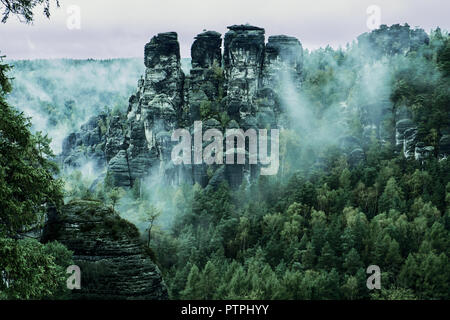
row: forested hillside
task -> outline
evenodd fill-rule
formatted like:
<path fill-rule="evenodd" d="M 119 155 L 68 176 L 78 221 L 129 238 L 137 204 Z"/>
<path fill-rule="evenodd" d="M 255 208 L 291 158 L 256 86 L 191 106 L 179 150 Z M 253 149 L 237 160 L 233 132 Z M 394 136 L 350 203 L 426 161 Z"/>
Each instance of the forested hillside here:
<path fill-rule="evenodd" d="M 341 50 L 327 48 L 305 53 L 305 70 L 301 96 L 309 102 L 309 112 L 300 115 L 322 127 L 324 131 L 311 127 L 285 132 L 282 166 L 286 169 L 276 177 L 262 177 L 252 185 L 244 184 L 237 190 L 232 190 L 225 183 L 215 188 L 179 188 L 173 201 L 179 212 L 171 229 L 157 232 L 151 244 L 169 286 L 172 298 L 224 299 L 448 299 L 450 279 L 449 255 L 450 199 L 450 165 L 448 157 L 440 157 L 447 145 L 439 142 L 449 133 L 450 115 L 450 44 L 448 35 L 437 30 L 430 35 L 429 42 L 398 54 L 385 54 L 384 48 L 401 48 L 393 34 L 403 28 L 394 26 L 389 29 L 375 31 L 382 36 L 364 35 L 377 44 L 369 52 L 355 44 Z M 366 108 L 373 115 L 345 118 L 351 135 L 363 142 L 361 162 L 351 162 L 353 153 L 345 153 L 333 135 L 342 116 L 334 111 L 343 101 L 347 108 Z M 408 156 L 407 146 L 398 146 L 395 127 L 407 113 L 418 128 L 416 138 L 434 150 L 425 158 Z M 369 292 L 366 286 L 366 268 L 373 264 L 380 266 L 382 274 L 382 290 Z M 380 128 L 365 139 L 365 116 L 380 122 Z"/>
<path fill-rule="evenodd" d="M 1 75 L 0 160 L 0 197 L 1 203 L 0 254 L 13 258 L 1 260 L 0 269 L 11 273 L 11 280 L 18 279 L 11 267 L 14 257 L 30 257 L 53 272 L 45 281 L 39 282 L 24 264 L 24 273 L 33 281 L 10 287 L 0 281 L 1 298 L 27 298 L 68 297 L 61 287 L 61 271 L 71 260 L 71 253 L 59 243 L 42 244 L 31 240 L 11 240 L 43 225 L 42 216 L 49 210 L 61 210 L 63 200 L 71 206 L 84 203 L 110 206 L 107 217 L 115 213 L 135 224 L 140 233 L 116 218 L 106 221 L 102 232 L 118 239 L 131 228 L 133 237 L 138 235 L 146 247 L 146 252 L 160 268 L 170 299 L 449 299 L 450 287 L 450 159 L 450 36 L 439 29 L 427 34 L 422 30 L 399 25 L 387 26 L 363 35 L 345 48 L 322 48 L 314 51 L 304 50 L 296 39 L 278 35 L 264 45 L 264 29 L 246 25 L 230 27 L 228 39 L 240 36 L 253 45 L 262 41 L 265 56 L 271 64 L 248 62 L 244 53 L 233 61 L 223 60 L 215 45 L 212 50 L 219 58 L 199 54 L 211 49 L 202 41 L 218 40 L 221 34 L 206 32 L 199 36 L 191 70 L 186 65 L 181 73 L 176 53 L 166 53 L 176 47 L 176 33 L 165 33 L 154 37 L 146 47 L 145 67 L 139 60 L 90 61 L 16 61 L 12 72 L 2 63 Z M 190 180 L 175 179 L 168 175 L 175 170 L 163 161 L 164 152 L 152 154 L 152 170 L 142 164 L 146 161 L 135 154 L 150 153 L 148 143 L 149 125 L 138 122 L 147 115 L 152 120 L 163 114 L 162 121 L 184 123 L 200 119 L 221 129 L 249 123 L 254 120 L 243 110 L 234 111 L 230 92 L 237 96 L 252 89 L 242 85 L 241 73 L 229 71 L 242 61 L 261 73 L 268 89 L 249 102 L 259 113 L 257 119 L 269 128 L 275 124 L 280 128 L 280 168 L 277 175 L 237 179 L 220 166 L 206 166 Z M 284 57 L 296 67 L 289 69 L 295 77 L 271 79 L 281 58 L 269 56 L 280 48 L 295 48 L 299 54 Z M 377 264 L 381 270 L 381 290 L 368 291 L 366 268 Z M 42 133 L 32 134 L 27 121 L 12 106 L 30 116 L 34 129 L 46 130 L 58 145 L 51 145 L 60 157 L 53 157 L 48 140 Z M 87 175 L 80 166 L 91 161 L 100 164 Z M 183 106 L 175 115 L 169 113 L 173 100 Z M 153 140 L 164 141 L 168 133 L 163 129 Z M 35 183 L 24 198 L 24 181 Z M 88 211 L 79 216 L 93 218 L 98 212 Z M 6 77 L 14 76 L 12 94 Z M 145 79 L 139 81 L 137 92 L 133 89 L 145 70 Z M 164 94 L 176 97 L 166 104 Z M 152 87 L 151 79 L 165 79 Z M 153 93 L 153 105 L 144 100 Z M 95 227 L 83 231 L 92 236 Z M 159 121 L 154 121 L 152 129 L 158 129 Z M 58 172 L 58 166 L 71 171 Z"/>

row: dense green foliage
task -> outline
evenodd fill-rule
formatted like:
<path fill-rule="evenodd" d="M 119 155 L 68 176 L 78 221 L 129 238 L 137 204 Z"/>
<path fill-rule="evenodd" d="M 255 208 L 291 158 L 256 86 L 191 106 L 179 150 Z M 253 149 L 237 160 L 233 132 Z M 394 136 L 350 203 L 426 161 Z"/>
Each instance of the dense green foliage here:
<path fill-rule="evenodd" d="M 71 262 L 71 254 L 63 245 L 56 243 L 50 243 L 44 246 L 34 239 L 18 240 L 30 232 L 40 230 L 43 226 L 45 215 L 50 207 L 58 207 L 62 202 L 61 182 L 53 177 L 57 170 L 57 166 L 48 159 L 53 156 L 49 146 L 50 140 L 39 132 L 35 134 L 30 133 L 30 120 L 5 102 L 5 96 L 11 89 L 6 73 L 9 69 L 8 65 L 0 64 L 0 202 L 0 299 L 21 299 L 62 298 L 65 294 L 65 269 Z"/>
<path fill-rule="evenodd" d="M 8 92 L 8 85 L 5 81 L 6 75 L 2 73 L 2 94 L 0 98 L 0 199 L 2 205 L 0 209 L 0 236 L 13 236 L 27 231 L 27 228 L 35 227 L 39 223 L 49 206 L 59 206 L 62 200 L 61 183 L 53 178 L 58 169 L 56 165 L 49 160 L 53 155 L 49 145 L 49 138 L 39 132 L 32 134 L 29 129 L 30 125 L 29 119 L 25 118 L 24 115 L 7 104 L 3 95 Z"/>
<path fill-rule="evenodd" d="M 398 158 L 385 159 L 377 152 L 366 166 L 350 168 L 342 158 L 335 158 L 326 170 L 309 175 L 295 174 L 285 184 L 273 179 L 260 179 L 258 184 L 233 192 L 225 185 L 214 191 L 198 190 L 191 195 L 187 192 L 178 200 L 185 209 L 170 232 L 160 232 L 152 243 L 171 290 L 172 298 L 192 298 L 197 299 L 218 298 L 297 299 L 340 299 L 369 298 L 370 294 L 365 285 L 367 277 L 365 270 L 371 264 L 379 265 L 382 271 L 382 290 L 371 297 L 378 298 L 398 298 L 449 299 L 450 268 L 448 264 L 450 215 L 450 164 L 447 160 L 439 162 L 433 161 L 422 167 Z"/>
<path fill-rule="evenodd" d="M 449 125 L 449 37 L 438 30 L 431 34 L 429 44 L 413 48 L 408 53 L 371 57 L 364 48 L 353 44 L 344 50 L 328 48 L 306 53 L 302 99 L 311 106 L 308 121 L 316 121 L 317 127 L 327 126 L 324 133 L 309 126 L 309 132 L 294 127 L 282 134 L 282 171 L 275 177 L 262 177 L 255 183 L 233 191 L 224 183 L 218 189 L 183 186 L 179 188 L 168 207 L 177 207 L 178 213 L 171 228 L 160 229 L 151 242 L 173 299 L 443 299 L 449 299 L 450 269 L 448 262 L 450 251 L 449 235 L 450 221 L 450 163 L 448 159 L 437 160 L 438 140 Z M 406 160 L 401 153 L 394 151 L 395 135 L 394 125 L 401 108 L 411 116 L 419 129 L 418 138 L 435 147 L 436 155 L 425 161 Z M 363 143 L 364 160 L 357 165 L 347 162 L 347 154 L 336 148 L 337 141 L 331 133 L 350 134 Z M 371 137 L 364 138 L 361 119 L 335 110 L 343 104 L 350 108 L 366 109 L 381 129 Z M 366 268 L 374 264 L 381 268 L 381 290 L 368 291 Z M 335 125 L 337 117 L 346 124 L 342 127 Z M 399 47 L 395 42 L 388 44 L 393 48 Z"/>
<path fill-rule="evenodd" d="M 68 291 L 66 285 L 66 268 L 72 264 L 72 253 L 65 247 L 57 242 L 52 242 L 44 245 L 35 240 L 30 239 L 20 240 L 16 240 L 0 238 L 0 269 L 1 273 L 0 290 L 0 299 L 59 299 L 68 297 Z"/>

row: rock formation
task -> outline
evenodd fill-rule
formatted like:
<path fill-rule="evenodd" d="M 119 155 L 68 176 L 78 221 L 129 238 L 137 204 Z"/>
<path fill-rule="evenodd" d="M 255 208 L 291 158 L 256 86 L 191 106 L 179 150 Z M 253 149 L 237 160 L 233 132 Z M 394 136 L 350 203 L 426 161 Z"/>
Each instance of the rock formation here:
<path fill-rule="evenodd" d="M 42 241 L 44 242 L 56 240 L 62 243 L 70 250 L 74 252 L 74 263 L 81 268 L 81 290 L 74 290 L 72 294 L 74 299 L 168 299 L 167 290 L 158 268 L 151 259 L 151 252 L 143 246 L 139 237 L 139 233 L 134 225 L 122 219 L 110 208 L 103 206 L 100 202 L 78 200 L 65 205 L 60 212 L 51 214 L 44 230 Z"/>
<path fill-rule="evenodd" d="M 429 43 L 429 37 L 423 29 L 412 29 L 407 25 L 394 24 L 393 26 L 382 25 L 377 29 L 371 32 L 362 34 L 358 38 L 358 44 L 365 52 L 373 57 L 377 58 L 385 55 L 404 54 L 411 50 L 415 50 L 420 45 Z"/>
<path fill-rule="evenodd" d="M 127 114 L 110 116 L 108 122 L 103 114 L 93 118 L 76 133 L 69 135 L 64 142 L 62 161 L 65 166 L 79 166 L 86 158 L 94 157 L 99 164 L 104 164 L 117 186 L 131 187 L 137 179 L 141 179 L 153 172 L 160 174 L 169 183 L 198 183 L 205 187 L 214 176 L 214 181 L 225 179 L 233 186 L 238 186 L 244 179 L 249 181 L 259 174 L 258 165 L 228 165 L 219 171 L 219 165 L 192 164 L 174 166 L 171 157 L 171 151 L 175 143 L 171 141 L 171 134 L 175 128 L 185 128 L 194 133 L 194 121 L 203 120 L 203 131 L 212 128 L 222 129 L 235 128 L 246 130 L 250 128 L 289 128 L 290 120 L 284 108 L 291 103 L 292 89 L 296 92 L 301 89 L 303 73 L 303 50 L 299 39 L 282 35 L 269 37 L 266 44 L 264 29 L 248 25 L 232 25 L 224 36 L 222 57 L 222 34 L 212 31 L 206 31 L 196 36 L 191 48 L 192 68 L 186 76 L 181 69 L 179 43 L 175 32 L 161 33 L 153 37 L 145 47 L 145 74 L 138 82 L 137 91 L 130 97 Z M 435 152 L 431 147 L 423 144 L 417 136 L 417 129 L 407 114 L 399 113 L 395 115 L 395 133 L 390 127 L 387 131 L 382 124 L 387 115 L 392 115 L 392 104 L 384 98 L 374 101 L 373 105 L 361 106 L 359 111 L 363 126 L 363 139 L 369 141 L 373 131 L 381 142 L 393 141 L 405 157 L 423 160 Z M 383 55 L 403 54 L 428 41 L 427 33 L 404 26 L 394 25 L 363 35 L 359 38 L 359 45 L 375 55 Z M 364 141 L 357 141 L 352 137 L 343 137 L 341 141 L 351 163 L 357 164 L 364 159 Z M 439 157 L 446 157 L 450 151 L 450 132 L 444 132 L 440 139 Z M 369 49 L 375 45 L 381 46 L 378 51 Z"/>
<path fill-rule="evenodd" d="M 443 134 L 439 142 L 439 147 L 440 152 L 439 156 L 442 158 L 445 158 L 449 156 L 450 154 L 450 129 L 448 129 L 443 131 Z"/>
<path fill-rule="evenodd" d="M 106 130 L 107 114 L 100 114 L 89 119 L 87 123 L 81 126 L 80 131 L 71 134 L 64 139 L 62 149 L 61 157 L 63 161 L 63 165 L 73 167 L 80 167 L 85 163 L 87 159 L 94 159 L 97 165 L 102 166 L 105 164 L 105 160 L 104 147 L 107 139 Z"/>
<path fill-rule="evenodd" d="M 92 147 L 102 154 L 97 157 L 99 162 L 105 163 L 108 171 L 114 179 L 116 185 L 126 187 L 132 186 L 135 180 L 144 177 L 154 169 L 170 183 L 191 182 L 206 186 L 209 180 L 207 173 L 209 166 L 202 164 L 175 166 L 171 160 L 171 151 L 174 144 L 171 140 L 173 130 L 180 127 L 187 128 L 193 133 L 193 122 L 199 120 L 203 120 L 203 131 L 213 128 L 221 129 L 230 128 L 277 128 L 286 126 L 287 121 L 279 102 L 280 88 L 285 77 L 300 87 L 303 61 L 302 46 L 296 38 L 284 36 L 271 36 L 265 44 L 264 29 L 248 25 L 232 25 L 224 36 L 224 54 L 222 58 L 222 41 L 221 34 L 213 31 L 206 31 L 196 37 L 191 49 L 192 68 L 187 76 L 181 70 L 179 46 L 176 33 L 172 32 L 157 34 L 145 47 L 145 74 L 138 82 L 137 92 L 130 97 L 128 111 L 126 117 L 115 116 L 111 118 L 106 133 L 87 139 L 89 145 L 97 141 Z M 231 185 L 239 185 L 242 181 L 256 175 L 256 168 L 251 168 L 247 160 L 245 165 L 232 165 L 220 171 Z M 71 165 L 81 158 L 77 147 L 84 145 L 79 139 L 86 134 L 82 129 L 80 133 L 75 133 L 66 138 L 64 151 L 62 156 L 64 164 Z M 88 123 L 94 123 L 99 121 L 94 118 Z M 218 166 L 211 166 L 214 172 Z"/>
<path fill-rule="evenodd" d="M 379 98 L 375 105 L 363 106 L 362 115 L 362 121 L 366 126 L 367 132 L 373 131 L 377 132 L 376 136 L 383 143 L 388 142 L 393 142 L 398 152 L 402 154 L 407 159 L 414 159 L 418 161 L 422 161 L 434 156 L 441 158 L 447 157 L 450 149 L 450 137 L 445 129 L 441 133 L 440 141 L 437 145 L 439 153 L 433 146 L 427 145 L 422 141 L 424 137 L 420 136 L 416 123 L 412 119 L 412 115 L 405 106 L 395 109 L 390 100 L 384 101 Z M 391 56 L 399 54 L 405 55 L 422 45 L 429 44 L 430 39 L 423 29 L 411 29 L 407 24 L 403 25 L 396 24 L 389 27 L 381 24 L 380 28 L 368 33 L 365 33 L 358 37 L 358 44 L 362 57 L 366 59 L 379 59 L 383 56 Z M 394 127 L 394 133 L 391 127 L 386 128 L 382 123 L 387 120 L 392 123 Z M 373 114 L 372 110 L 378 111 L 378 114 Z"/>

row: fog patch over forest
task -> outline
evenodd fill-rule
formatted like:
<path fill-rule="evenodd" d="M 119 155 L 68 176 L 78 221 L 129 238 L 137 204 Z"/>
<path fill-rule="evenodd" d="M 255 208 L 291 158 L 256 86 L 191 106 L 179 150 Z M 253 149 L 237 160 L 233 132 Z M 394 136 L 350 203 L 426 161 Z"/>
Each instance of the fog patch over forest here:
<path fill-rule="evenodd" d="M 33 130 L 46 132 L 52 139 L 51 147 L 56 154 L 61 153 L 62 141 L 69 133 L 77 130 L 92 116 L 96 115 L 105 110 L 117 108 L 124 112 L 128 105 L 128 99 L 135 89 L 138 80 L 144 69 L 142 59 L 136 58 L 128 59 L 100 60 L 74 60 L 68 59 L 7 61 L 14 67 L 10 73 L 12 79 L 13 91 L 8 97 L 8 102 L 14 105 L 26 115 L 32 118 Z"/>

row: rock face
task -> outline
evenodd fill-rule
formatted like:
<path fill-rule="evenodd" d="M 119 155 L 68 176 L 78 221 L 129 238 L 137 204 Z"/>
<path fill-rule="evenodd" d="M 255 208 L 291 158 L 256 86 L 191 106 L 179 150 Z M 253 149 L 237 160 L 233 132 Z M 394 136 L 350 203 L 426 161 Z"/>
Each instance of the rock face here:
<path fill-rule="evenodd" d="M 396 145 L 399 151 L 402 151 L 406 158 L 410 158 L 414 157 L 415 147 L 416 142 L 417 129 L 414 123 L 409 119 L 403 119 L 396 122 Z"/>
<path fill-rule="evenodd" d="M 180 58 L 180 51 L 176 32 L 157 34 L 145 47 L 145 62 L 146 70 L 144 79 L 139 81 L 137 93 L 131 97 L 127 116 L 129 128 L 129 145 L 126 151 L 129 169 L 130 183 L 132 184 L 134 180 L 148 174 L 150 167 L 159 167 L 160 162 L 166 163 L 170 161 L 170 135 L 173 130 L 178 127 L 178 121 L 182 112 L 184 75 L 181 69 Z M 111 172 L 115 170 L 110 167 Z"/>
<path fill-rule="evenodd" d="M 418 138 L 418 130 L 416 126 L 412 120 L 406 117 L 396 122 L 395 128 L 396 132 L 395 138 L 397 151 L 402 152 L 405 158 L 410 159 L 414 159 L 418 161 L 422 161 L 434 156 L 435 152 L 435 147 L 427 145 Z M 449 153 L 449 144 L 450 140 L 446 142 L 444 134 L 439 142 L 439 151 L 440 149 L 439 157 L 442 158 L 446 157 Z"/>
<path fill-rule="evenodd" d="M 136 180 L 144 177 L 153 171 L 158 172 L 168 183 L 197 183 L 205 187 L 211 177 L 207 173 L 209 169 L 216 171 L 220 166 L 214 165 L 198 164 L 175 166 L 171 160 L 171 152 L 175 143 L 171 141 L 171 133 L 178 128 L 185 128 L 194 133 L 194 121 L 203 121 L 202 131 L 215 128 L 223 131 L 227 128 L 243 129 L 256 128 L 281 128 L 286 126 L 287 121 L 279 102 L 282 92 L 275 89 L 283 87 L 282 81 L 286 79 L 294 83 L 296 88 L 300 87 L 303 61 L 303 53 L 301 44 L 296 38 L 285 36 L 271 36 L 265 44 L 265 32 L 263 28 L 247 25 L 232 25 L 224 37 L 224 54 L 222 58 L 222 38 L 220 33 L 209 31 L 203 32 L 196 37 L 191 48 L 192 66 L 189 75 L 184 75 L 180 63 L 180 51 L 176 32 L 161 33 L 153 37 L 145 47 L 145 74 L 138 82 L 136 93 L 130 97 L 127 116 L 111 116 L 106 132 L 95 139 L 87 139 L 88 143 L 100 142 L 92 146 L 101 154 L 97 158 L 105 163 L 108 172 L 113 178 L 116 186 L 131 187 Z M 219 173 L 232 185 L 239 185 L 243 179 L 250 179 L 258 171 L 249 165 L 247 159 L 246 164 L 228 166 Z M 70 135 L 66 140 L 68 146 L 62 156 L 65 164 L 70 166 L 81 135 L 86 135 L 82 132 Z"/>
<path fill-rule="evenodd" d="M 112 209 L 105 207 L 100 202 L 79 200 L 69 203 L 62 208 L 61 213 L 49 215 L 49 220 L 45 226 L 42 242 L 57 240 L 74 252 L 74 262 L 81 268 L 81 290 L 74 290 L 72 294 L 75 299 L 168 299 L 167 291 L 159 270 L 150 257 L 149 251 L 145 249 L 139 238 L 139 233 L 134 225 L 120 218 Z"/>
<path fill-rule="evenodd" d="M 222 67 L 222 58 L 221 49 L 222 41 L 221 34 L 213 31 L 206 31 L 197 36 L 191 48 L 192 62 L 192 68 L 186 77 L 184 89 L 184 103 L 182 121 L 185 128 L 189 128 L 190 132 L 194 133 L 193 125 L 194 121 L 204 120 L 202 131 L 212 128 L 222 129 L 222 125 L 218 120 L 222 114 L 226 114 L 223 103 L 223 99 L 225 95 L 224 86 L 224 76 Z M 206 164 L 194 164 L 172 167 L 173 172 L 166 172 L 171 182 L 179 183 L 186 181 L 193 183 L 198 183 L 203 186 L 208 183 L 207 168 Z"/>
<path fill-rule="evenodd" d="M 245 25 L 236 25 L 228 27 L 231 30 L 225 34 L 224 43 L 224 61 L 225 73 L 227 81 L 227 94 L 226 109 L 231 118 L 239 122 L 245 129 L 255 125 L 254 116 L 257 109 L 256 102 L 256 97 L 261 75 L 261 67 L 263 63 L 264 55 L 265 40 L 264 35 L 265 31 L 261 28 Z"/>
<path fill-rule="evenodd" d="M 261 82 L 259 93 L 259 114 L 258 123 L 259 127 L 277 124 L 281 127 L 289 127 L 289 120 L 286 116 L 287 112 L 281 107 L 284 105 L 294 105 L 296 101 L 288 101 L 297 95 L 292 94 L 291 90 L 299 91 L 302 83 L 303 59 L 303 49 L 301 44 L 297 38 L 281 35 L 279 36 L 270 36 L 265 49 L 265 53 Z"/>
<path fill-rule="evenodd" d="M 436 146 L 438 150 L 434 147 L 423 143 L 424 137 L 419 135 L 419 131 L 411 113 L 406 106 L 393 108 L 391 101 L 380 101 L 375 105 L 368 106 L 367 110 L 381 110 L 380 114 L 371 114 L 370 111 L 365 110 L 362 119 L 367 125 L 368 128 L 378 132 L 377 136 L 380 141 L 385 142 L 390 141 L 394 142 L 397 151 L 402 154 L 407 159 L 413 159 L 419 161 L 423 161 L 432 157 L 444 158 L 448 156 L 450 151 L 450 136 L 446 129 L 441 130 L 440 134 L 440 139 Z M 407 25 L 402 25 L 396 24 L 389 27 L 385 25 L 381 25 L 379 29 L 364 34 L 358 37 L 358 44 L 364 57 L 370 59 L 372 58 L 377 59 L 386 55 L 390 56 L 399 54 L 403 55 L 415 50 L 420 46 L 429 43 L 429 38 L 423 29 L 412 29 Z M 390 126 L 387 131 L 382 124 L 386 119 L 394 125 L 394 133 Z M 375 122 L 373 119 L 379 119 Z M 393 120 L 389 118 L 393 116 Z"/>
<path fill-rule="evenodd" d="M 222 56 L 221 51 L 221 47 L 222 41 L 220 33 L 213 31 L 207 31 L 200 34 L 196 37 L 191 49 L 192 62 L 192 68 L 206 69 L 211 67 L 215 64 L 220 67 Z"/>
<path fill-rule="evenodd" d="M 194 121 L 202 121 L 202 133 L 211 128 L 219 129 L 223 132 L 228 128 L 240 129 L 289 128 L 290 124 L 286 106 L 296 107 L 295 94 L 301 88 L 303 76 L 303 49 L 299 40 L 285 35 L 270 36 L 265 43 L 265 30 L 256 26 L 244 25 L 232 25 L 224 36 L 222 57 L 222 35 L 214 31 L 206 31 L 196 36 L 191 48 L 192 64 L 189 74 L 185 75 L 181 68 L 179 43 L 175 32 L 161 33 L 155 36 L 145 46 L 144 56 L 145 73 L 138 83 L 136 92 L 130 97 L 127 114 L 106 117 L 102 115 L 92 118 L 79 132 L 71 134 L 64 142 L 62 161 L 66 166 L 79 166 L 86 158 L 94 157 L 97 163 L 104 165 L 117 186 L 130 187 L 138 180 L 156 172 L 170 184 L 195 183 L 205 186 L 215 177 L 214 182 L 225 180 L 232 186 L 239 186 L 243 180 L 249 181 L 258 175 L 260 165 L 248 165 L 248 150 L 240 150 L 246 155 L 246 164 L 228 165 L 216 173 L 221 165 L 191 164 L 175 165 L 171 159 L 171 152 L 176 142 L 170 141 L 174 129 L 183 128 L 194 134 Z M 363 141 L 356 141 L 351 137 L 342 137 L 342 148 L 348 153 L 350 162 L 356 164 L 364 159 L 364 146 L 373 134 L 383 143 L 393 142 L 406 158 L 423 160 L 437 152 L 442 159 L 450 153 L 450 132 L 441 134 L 438 152 L 420 142 L 415 124 L 410 120 L 411 116 L 402 111 L 395 114 L 395 128 L 385 128 L 383 124 L 388 117 L 393 116 L 391 103 L 387 94 L 382 97 L 374 97 L 368 105 L 358 107 L 363 127 Z M 412 30 L 407 26 L 394 25 L 390 27 L 383 26 L 378 30 L 362 35 L 357 43 L 374 57 L 385 55 L 403 54 L 428 41 L 427 34 L 420 30 Z"/>
<path fill-rule="evenodd" d="M 413 50 L 424 43 L 429 44 L 429 37 L 423 29 L 412 29 L 407 25 L 395 24 L 389 27 L 386 25 L 381 25 L 379 29 L 374 30 L 369 33 L 365 33 L 358 37 L 358 43 L 360 47 L 364 48 L 367 53 L 374 57 L 379 57 L 383 55 L 404 54 L 411 50 Z"/>
<path fill-rule="evenodd" d="M 373 131 L 380 142 L 385 143 L 389 142 L 394 143 L 396 150 L 406 158 L 421 161 L 436 155 L 434 147 L 423 144 L 423 138 L 419 135 L 417 126 L 412 119 L 412 115 L 406 106 L 394 108 L 389 98 L 390 86 L 385 88 L 381 87 L 379 91 L 384 93 L 384 98 L 376 97 L 371 97 L 371 101 L 369 105 L 360 107 L 361 119 L 368 138 Z M 380 28 L 368 33 L 365 33 L 358 37 L 359 54 L 365 59 L 372 61 L 380 59 L 384 56 L 403 55 L 415 50 L 420 46 L 429 43 L 429 38 L 423 29 L 412 29 L 407 25 L 402 25 L 396 24 L 389 27 L 381 24 Z M 444 151 L 438 156 L 443 157 L 448 153 L 446 150 L 445 143 L 439 143 L 439 149 Z M 388 122 L 389 126 L 384 125 Z M 364 139 L 368 141 L 371 139 Z"/>
<path fill-rule="evenodd" d="M 439 142 L 439 151 L 440 149 L 439 155 L 441 158 L 445 158 L 449 156 L 450 154 L 450 130 L 445 130 L 447 131 L 444 131 L 442 136 Z"/>
<path fill-rule="evenodd" d="M 106 142 L 107 114 L 101 114 L 97 116 L 91 117 L 86 124 L 82 125 L 79 132 L 72 133 L 63 140 L 62 152 L 61 157 L 64 165 L 77 168 L 81 167 L 85 163 L 87 159 L 95 159 L 96 164 L 103 167 L 106 162 L 104 151 L 104 147 Z"/>

